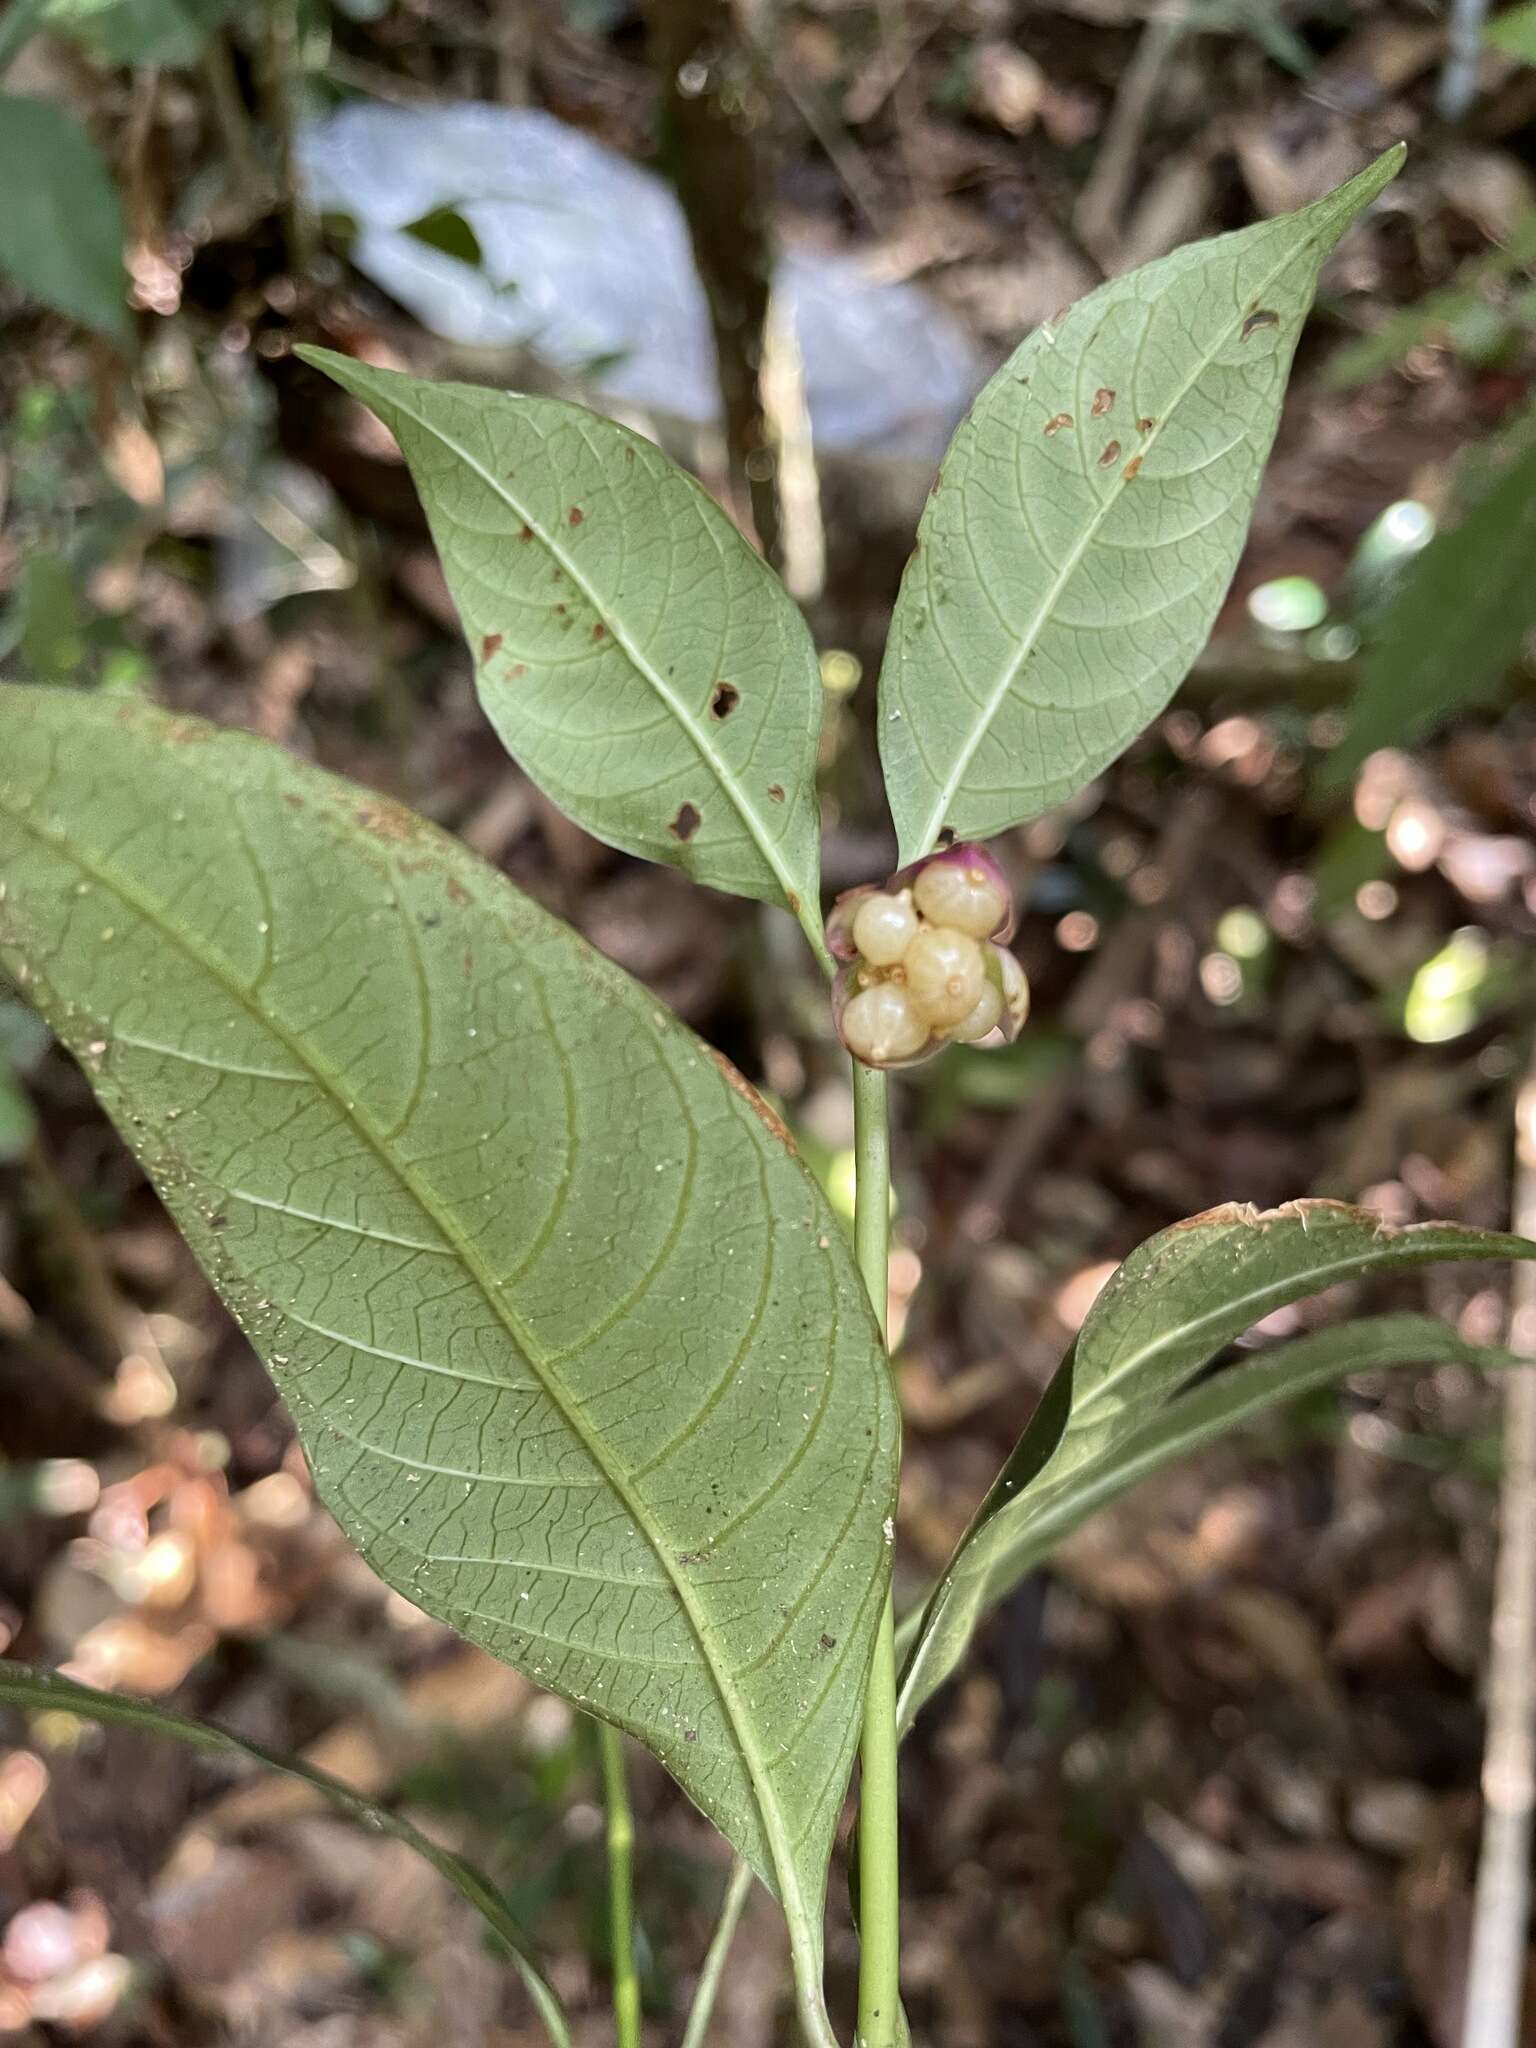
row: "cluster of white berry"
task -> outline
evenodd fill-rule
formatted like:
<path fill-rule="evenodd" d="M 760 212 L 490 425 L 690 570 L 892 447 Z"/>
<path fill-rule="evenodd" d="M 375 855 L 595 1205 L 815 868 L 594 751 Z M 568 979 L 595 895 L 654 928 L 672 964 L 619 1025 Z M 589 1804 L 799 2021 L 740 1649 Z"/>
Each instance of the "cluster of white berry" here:
<path fill-rule="evenodd" d="M 947 1043 L 1015 1038 L 1028 1009 L 1027 982 L 1011 951 L 995 941 L 1011 924 L 1011 903 L 1005 879 L 993 858 L 981 847 L 960 845 L 930 859 L 885 887 L 849 892 L 828 930 L 836 951 L 849 963 L 843 975 L 839 1027 L 844 1042 L 859 1059 L 878 1067 L 898 1065 L 922 1058 Z"/>

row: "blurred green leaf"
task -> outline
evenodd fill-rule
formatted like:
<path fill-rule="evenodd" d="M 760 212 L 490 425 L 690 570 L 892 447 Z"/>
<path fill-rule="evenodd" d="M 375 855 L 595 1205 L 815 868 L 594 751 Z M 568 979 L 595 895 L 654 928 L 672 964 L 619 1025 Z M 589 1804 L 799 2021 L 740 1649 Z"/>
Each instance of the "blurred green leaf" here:
<path fill-rule="evenodd" d="M 1536 208 L 1523 215 L 1505 243 L 1463 263 L 1454 280 L 1387 317 L 1374 331 L 1341 347 L 1328 363 L 1324 380 L 1335 389 L 1351 389 L 1399 364 L 1414 347 L 1427 342 L 1467 349 L 1474 354 L 1489 344 L 1485 315 L 1498 311 L 1486 297 L 1492 289 L 1536 261 Z M 1506 318 L 1516 321 L 1522 317 L 1518 302 L 1511 301 Z"/>
<path fill-rule="evenodd" d="M 234 11 L 235 0 L 43 0 L 36 26 L 73 37 L 102 62 L 114 65 L 188 66 L 198 61 L 213 36 Z"/>
<path fill-rule="evenodd" d="M 52 103 L 0 94 L 0 187 L 7 195 L 0 212 L 0 266 L 33 298 L 121 342 L 130 338 L 122 255 L 124 232 L 119 196 L 103 161 L 85 130 Z"/>
<path fill-rule="evenodd" d="M 1531 64 L 1536 64 L 1536 0 L 1525 0 L 1525 4 L 1508 8 L 1487 25 L 1484 38 L 1493 48 Z"/>
<path fill-rule="evenodd" d="M 556 2048 L 570 2048 L 570 2035 L 560 2002 L 531 1960 L 527 1939 L 489 1879 L 464 1858 L 437 1845 L 402 1817 L 298 1757 L 267 1749 L 206 1722 L 186 1717 L 156 1703 L 88 1687 L 61 1675 L 0 1658 L 0 1703 L 30 1714 L 64 1713 L 101 1725 L 123 1726 L 138 1732 L 168 1738 L 199 1751 L 250 1762 L 303 1783 L 321 1795 L 334 1810 L 370 1834 L 398 1841 L 425 1859 L 481 1917 L 515 1965 Z"/>
<path fill-rule="evenodd" d="M 1365 757 L 1382 746 L 1408 746 L 1456 712 L 1497 701 L 1527 633 L 1536 621 L 1536 430 L 1495 483 L 1456 526 L 1438 533 L 1408 567 L 1406 578 L 1361 661 L 1360 677 L 1343 739 L 1322 758 L 1313 780 L 1319 793 L 1335 797 L 1347 790 Z"/>
<path fill-rule="evenodd" d="M 403 231 L 427 246 L 478 268 L 483 263 L 483 251 L 474 230 L 462 213 L 450 207 L 444 207 L 435 210 L 406 225 Z"/>

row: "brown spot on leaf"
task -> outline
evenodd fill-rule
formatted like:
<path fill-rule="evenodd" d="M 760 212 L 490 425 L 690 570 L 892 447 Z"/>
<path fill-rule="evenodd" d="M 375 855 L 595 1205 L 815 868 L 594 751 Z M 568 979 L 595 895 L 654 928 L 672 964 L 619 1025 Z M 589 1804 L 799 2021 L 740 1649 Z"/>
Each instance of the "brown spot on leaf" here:
<path fill-rule="evenodd" d="M 567 611 L 567 607 L 564 602 L 554 604 L 554 612 L 558 615 L 564 615 Z"/>
<path fill-rule="evenodd" d="M 730 1086 L 753 1110 L 770 1134 L 778 1140 L 793 1157 L 796 1153 L 796 1147 L 792 1136 L 783 1121 L 759 1093 L 727 1058 L 712 1046 L 706 1044 L 705 1048 Z"/>
<path fill-rule="evenodd" d="M 1279 323 L 1279 316 L 1274 310 L 1261 308 L 1249 313 L 1243 322 L 1240 338 L 1245 341 L 1251 337 L 1253 333 L 1262 329 L 1277 327 Z"/>
<path fill-rule="evenodd" d="M 1073 424 L 1073 416 L 1067 412 L 1060 412 L 1046 422 L 1043 432 L 1048 437 L 1053 436 L 1061 430 Z"/>
<path fill-rule="evenodd" d="M 408 843 L 418 835 L 418 821 L 405 808 L 382 799 L 374 799 L 359 805 L 355 813 L 356 820 L 363 829 L 380 838 Z"/>
<path fill-rule="evenodd" d="M 1101 386 L 1096 392 L 1092 403 L 1091 412 L 1094 417 L 1103 417 L 1111 410 L 1117 395 L 1113 389 Z"/>
<path fill-rule="evenodd" d="M 767 793 L 772 802 L 782 804 L 786 799 L 786 793 L 782 785 L 776 783 L 769 785 Z"/>
<path fill-rule="evenodd" d="M 583 524 L 584 516 L 582 509 L 578 506 L 571 506 L 568 515 L 568 522 L 571 527 L 576 527 Z"/>
<path fill-rule="evenodd" d="M 530 541 L 533 537 L 533 529 L 530 524 L 524 523 L 521 527 L 518 537 L 520 541 L 525 542 Z"/>
<path fill-rule="evenodd" d="M 1137 422 L 1138 430 L 1143 434 L 1148 434 L 1154 429 L 1156 422 L 1153 417 L 1143 416 Z"/>
<path fill-rule="evenodd" d="M 798 917 L 801 909 L 801 900 L 797 892 L 791 890 L 786 892 L 786 904 L 792 915 Z"/>
<path fill-rule="evenodd" d="M 488 633 L 483 636 L 481 644 L 481 661 L 489 661 L 500 648 L 503 643 L 503 636 L 499 633 Z"/>
<path fill-rule="evenodd" d="M 820 1635 L 818 1647 L 824 1653 L 829 1653 L 836 1648 L 836 1638 L 824 1632 Z"/>
<path fill-rule="evenodd" d="M 701 814 L 697 807 L 690 802 L 684 802 L 679 808 L 668 829 L 673 836 L 685 843 L 694 835 L 702 821 Z"/>
<path fill-rule="evenodd" d="M 1138 454 L 1128 461 L 1123 472 L 1123 480 L 1127 483 L 1135 478 L 1141 469 L 1144 457 Z"/>
<path fill-rule="evenodd" d="M 740 693 L 736 686 L 726 680 L 718 680 L 715 685 L 710 702 L 710 713 L 718 720 L 724 720 L 731 714 L 740 702 Z"/>
<path fill-rule="evenodd" d="M 446 880 L 446 889 L 450 900 L 459 905 L 467 904 L 471 899 L 469 893 L 455 876 L 449 875 Z"/>
<path fill-rule="evenodd" d="M 602 621 L 598 621 L 593 626 L 591 636 L 594 641 L 601 641 L 606 635 L 606 627 Z"/>
<path fill-rule="evenodd" d="M 1112 466 L 1119 458 L 1122 451 L 1120 441 L 1113 440 L 1106 445 L 1098 460 L 1098 466 L 1105 468 Z"/>
<path fill-rule="evenodd" d="M 305 799 L 298 795 L 290 792 L 283 792 L 283 801 L 291 808 L 295 810 L 301 810 L 305 808 Z"/>
<path fill-rule="evenodd" d="M 511 677 L 519 677 L 527 673 L 527 664 L 523 662 L 517 662 L 513 664 L 508 672 Z"/>

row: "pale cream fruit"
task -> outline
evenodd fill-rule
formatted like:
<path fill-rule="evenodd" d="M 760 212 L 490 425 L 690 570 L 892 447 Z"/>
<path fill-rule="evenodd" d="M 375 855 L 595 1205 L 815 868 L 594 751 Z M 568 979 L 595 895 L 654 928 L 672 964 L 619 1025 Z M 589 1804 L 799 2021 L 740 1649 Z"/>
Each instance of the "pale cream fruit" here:
<path fill-rule="evenodd" d="M 924 868 L 913 882 L 913 896 L 919 911 L 932 923 L 956 930 L 976 938 L 989 938 L 1005 921 L 1009 905 L 995 878 L 979 867 L 941 859 Z"/>
<path fill-rule="evenodd" d="M 1010 1040 L 1018 1035 L 1029 1014 L 1030 994 L 1027 978 L 1015 955 L 1005 947 L 997 947 L 997 952 L 1001 969 L 1004 1021 Z"/>
<path fill-rule="evenodd" d="M 907 994 L 917 1015 L 930 1027 L 947 1030 L 963 1022 L 976 1006 L 987 980 L 983 955 L 976 938 L 956 929 L 930 925 L 922 928 L 908 947 L 902 962 Z"/>
<path fill-rule="evenodd" d="M 981 995 L 971 1013 L 954 1031 L 955 1038 L 962 1042 L 972 1042 L 985 1038 L 997 1025 L 1003 1012 L 1003 998 L 1000 990 L 989 978 L 984 984 Z"/>
<path fill-rule="evenodd" d="M 850 998 L 843 1013 L 841 1028 L 843 1040 L 854 1055 L 868 1063 L 880 1065 L 912 1057 L 926 1045 L 931 1034 L 928 1024 L 918 1015 L 903 988 L 893 983 L 877 983 Z"/>
<path fill-rule="evenodd" d="M 908 892 L 897 894 L 875 893 L 864 899 L 854 915 L 851 931 L 852 940 L 860 955 L 874 967 L 890 967 L 901 961 L 919 928 L 919 921 Z"/>

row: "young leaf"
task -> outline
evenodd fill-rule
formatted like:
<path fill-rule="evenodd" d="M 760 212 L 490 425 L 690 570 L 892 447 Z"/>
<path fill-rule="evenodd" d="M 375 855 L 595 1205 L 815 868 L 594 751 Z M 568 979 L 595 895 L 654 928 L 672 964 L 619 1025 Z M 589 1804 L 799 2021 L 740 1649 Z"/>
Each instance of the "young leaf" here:
<path fill-rule="evenodd" d="M 129 337 L 122 255 L 123 223 L 119 198 L 105 165 L 85 130 L 50 102 L 0 95 L 0 184 L 7 196 L 0 210 L 0 265 L 31 297 L 121 342 Z"/>
<path fill-rule="evenodd" d="M 991 381 L 955 437 L 931 496 L 899 594 L 881 680 L 880 745 L 902 862 L 918 858 L 948 833 L 963 839 L 991 836 L 1070 797 L 1121 752 L 1172 696 L 1205 641 L 1238 561 L 1293 355 L 1323 261 L 1351 221 L 1397 172 L 1401 147 L 1304 211 L 1179 251 L 1104 285 L 1029 337 Z"/>
<path fill-rule="evenodd" d="M 469 1861 L 431 1841 L 407 1820 L 299 1757 L 267 1749 L 205 1721 L 191 1719 L 155 1703 L 91 1688 L 58 1674 L 0 1659 L 0 1703 L 27 1713 L 68 1713 L 100 1725 L 121 1726 L 174 1740 L 193 1749 L 250 1762 L 302 1782 L 320 1794 L 334 1810 L 372 1834 L 397 1840 L 424 1858 L 475 1909 L 515 1965 L 555 2048 L 570 2048 L 570 2033 L 560 2002 L 531 1959 L 526 1937 L 492 1881 Z"/>
<path fill-rule="evenodd" d="M 1037 1563 L 1045 1536 L 1054 1541 L 1100 1496 L 1115 1493 L 1122 1460 L 1135 1474 L 1164 1421 L 1182 1446 L 1186 1424 L 1178 1411 L 1197 1401 L 1191 1423 L 1222 1410 L 1225 1398 L 1205 1389 L 1168 1408 L 1173 1397 L 1230 1342 L 1273 1310 L 1346 1279 L 1437 1260 L 1536 1258 L 1536 1243 L 1521 1237 L 1438 1223 L 1393 1229 L 1365 1210 L 1314 1199 L 1263 1212 L 1235 1204 L 1215 1209 L 1155 1235 L 1127 1258 L 1100 1294 L 1029 1426 L 982 1504 L 926 1607 L 907 1627 L 900 1704 L 903 1728 L 959 1663 L 980 1620 Z M 1212 1390 L 1234 1377 L 1232 1420 L 1244 1415 L 1246 1392 L 1285 1371 L 1280 1354 L 1212 1382 Z M 1318 1368 L 1318 1353 L 1301 1352 L 1297 1382 Z"/>
<path fill-rule="evenodd" d="M 1536 431 L 1529 443 L 1459 523 L 1433 539 L 1413 563 L 1366 656 L 1344 735 L 1321 761 L 1318 788 L 1332 794 L 1346 791 L 1365 757 L 1379 746 L 1406 746 L 1456 711 L 1497 700 L 1536 616 L 1536 590 L 1530 570 L 1536 555 Z"/>
<path fill-rule="evenodd" d="M 807 627 L 782 586 L 706 493 L 646 439 L 567 402 L 410 378 L 311 347 L 298 352 L 373 409 L 397 437 L 413 473 L 470 646 L 483 706 L 509 750 L 560 808 L 610 845 L 675 866 L 720 889 L 786 905 L 820 936 L 818 822 L 814 777 L 821 704 L 820 675 Z"/>
<path fill-rule="evenodd" d="M 828 1856 L 859 1726 L 863 1678 L 886 1585 L 897 1428 L 889 1376 L 845 1236 L 773 1116 L 742 1080 L 616 968 L 423 820 L 255 741 L 117 699 L 17 686 L 0 689 L 0 958 L 72 1050 L 290 1403 L 322 1496 L 383 1578 L 475 1642 L 649 1745 L 781 1897 L 794 1943 L 804 2022 L 820 2042 L 820 1920 Z"/>

